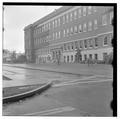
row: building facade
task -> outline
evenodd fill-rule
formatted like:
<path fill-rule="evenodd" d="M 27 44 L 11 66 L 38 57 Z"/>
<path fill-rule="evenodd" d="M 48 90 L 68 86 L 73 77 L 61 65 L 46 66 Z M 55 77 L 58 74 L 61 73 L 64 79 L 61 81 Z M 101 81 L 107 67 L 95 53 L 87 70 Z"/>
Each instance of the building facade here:
<path fill-rule="evenodd" d="M 79 48 L 79 50 L 81 54 L 80 57 L 80 62 L 85 61 L 90 58 L 90 59 L 95 60 L 100 60 L 100 61 L 104 60 L 106 56 L 110 54 L 113 50 L 111 43 L 111 42 L 113 35 L 112 21 L 113 17 L 113 7 L 105 6 L 107 7 L 101 6 L 63 6 L 39 20 L 29 25 L 24 28 L 25 40 L 25 53 L 28 61 L 37 63 L 50 62 L 57 62 L 57 61 L 69 63 L 75 62 L 77 52 Z"/>

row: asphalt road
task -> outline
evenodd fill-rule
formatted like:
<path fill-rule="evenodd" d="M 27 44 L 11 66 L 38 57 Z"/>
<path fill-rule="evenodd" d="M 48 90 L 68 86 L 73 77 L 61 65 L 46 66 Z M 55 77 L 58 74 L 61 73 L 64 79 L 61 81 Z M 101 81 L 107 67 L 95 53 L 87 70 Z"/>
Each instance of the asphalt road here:
<path fill-rule="evenodd" d="M 112 79 L 108 78 L 108 77 L 94 75 L 90 76 L 84 76 L 82 75 L 80 76 L 64 74 L 43 72 L 31 70 L 19 69 L 20 68 L 3 67 L 3 74 L 6 74 L 10 76 L 10 77 L 14 77 L 13 82 L 9 81 L 7 83 L 3 81 L 3 85 L 4 87 L 8 86 L 21 85 L 25 84 L 24 85 L 43 82 L 46 81 L 54 80 L 54 83 L 52 87 L 48 90 L 44 92 L 40 95 L 37 95 L 33 97 L 14 103 L 8 104 L 3 106 L 3 115 L 8 115 L 17 116 L 15 115 L 24 116 L 30 115 L 33 116 L 112 116 L 112 111 L 110 108 L 110 102 L 112 99 Z"/>
<path fill-rule="evenodd" d="M 22 68 L 18 68 L 14 67 L 3 66 L 3 75 L 7 76 L 12 79 L 14 80 L 9 81 L 5 81 L 4 79 L 3 83 L 3 87 L 7 87 L 16 86 L 33 84 L 44 83 L 50 81 L 59 82 L 70 81 L 74 79 L 74 80 L 77 79 L 82 79 L 82 77 L 86 77 L 86 76 L 81 74 L 81 75 L 66 74 L 62 73 L 48 72 L 37 70 L 30 70 Z"/>

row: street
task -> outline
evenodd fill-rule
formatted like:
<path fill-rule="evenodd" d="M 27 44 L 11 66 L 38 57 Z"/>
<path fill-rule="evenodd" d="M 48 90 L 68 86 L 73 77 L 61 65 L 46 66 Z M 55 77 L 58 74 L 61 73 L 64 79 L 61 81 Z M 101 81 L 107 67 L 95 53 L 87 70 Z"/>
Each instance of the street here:
<path fill-rule="evenodd" d="M 112 116 L 112 111 L 110 108 L 110 102 L 112 99 L 112 80 L 113 79 L 108 76 L 94 74 L 88 75 L 77 75 L 69 74 L 65 73 L 65 74 L 62 73 L 48 72 L 37 70 L 32 70 L 14 67 L 3 66 L 3 74 L 8 76 L 14 80 L 7 81 L 3 81 L 3 88 L 8 87 L 21 85 L 25 85 L 42 83 L 48 81 L 52 81 L 53 83 L 52 87 L 41 94 L 30 98 L 13 103 L 4 105 L 3 108 L 3 115 L 19 115 L 23 116 L 27 115 L 40 116 Z"/>

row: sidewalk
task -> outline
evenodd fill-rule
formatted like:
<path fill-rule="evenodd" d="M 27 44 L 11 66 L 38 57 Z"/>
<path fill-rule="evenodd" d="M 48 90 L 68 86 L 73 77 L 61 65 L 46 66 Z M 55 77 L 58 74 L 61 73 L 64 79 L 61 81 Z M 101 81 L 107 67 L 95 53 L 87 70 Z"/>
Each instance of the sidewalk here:
<path fill-rule="evenodd" d="M 59 65 L 55 64 L 4 64 L 2 65 L 13 66 L 22 68 L 26 68 L 36 70 L 51 71 L 53 72 L 64 73 L 79 74 L 82 75 L 80 74 L 85 75 L 102 75 L 106 76 L 113 77 L 113 69 L 111 65 L 99 64 L 94 64 L 89 66 L 86 64 L 64 64 L 64 63 Z"/>

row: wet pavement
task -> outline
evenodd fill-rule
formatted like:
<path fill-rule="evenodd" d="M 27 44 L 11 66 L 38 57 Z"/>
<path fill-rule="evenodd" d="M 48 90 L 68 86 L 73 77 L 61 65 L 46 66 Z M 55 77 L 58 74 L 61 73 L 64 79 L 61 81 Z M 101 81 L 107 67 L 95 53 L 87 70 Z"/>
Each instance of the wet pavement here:
<path fill-rule="evenodd" d="M 49 81 L 59 82 L 70 81 L 74 79 L 74 80 L 76 79 L 80 79 L 84 77 L 86 77 L 86 76 L 81 74 L 81 75 L 66 74 L 62 73 L 48 72 L 37 70 L 31 70 L 19 68 L 13 67 L 3 66 L 3 75 L 4 75 L 14 80 L 9 81 L 3 80 L 3 87 L 9 87 L 13 86 L 28 85 L 41 83 L 45 83 Z M 92 75 L 87 75 L 90 76 Z"/>
<path fill-rule="evenodd" d="M 40 95 L 37 95 L 33 97 L 14 103 L 13 103 L 3 106 L 3 115 L 26 116 L 112 116 L 112 111 L 110 108 L 110 102 L 112 98 L 112 94 L 111 81 L 107 81 L 107 82 L 94 83 L 90 84 L 89 83 L 83 84 L 70 85 L 66 86 L 56 87 L 51 88 Z"/>
<path fill-rule="evenodd" d="M 3 66 L 3 74 L 8 76 L 13 79 L 9 81 L 3 80 L 3 88 L 7 87 L 25 85 L 35 84 L 42 83 L 50 81 L 53 81 L 53 86 L 48 90 L 44 92 L 40 95 L 36 95 L 30 98 L 25 99 L 18 102 L 7 104 L 3 106 L 3 115 L 22 116 L 74 116 L 112 116 L 112 111 L 110 108 L 110 102 L 112 99 L 112 80 L 113 79 L 108 76 L 100 75 L 93 74 L 95 75 L 85 75 L 81 74 L 81 75 L 66 74 L 62 73 L 48 72 L 37 70 L 31 70 L 19 68 Z"/>

